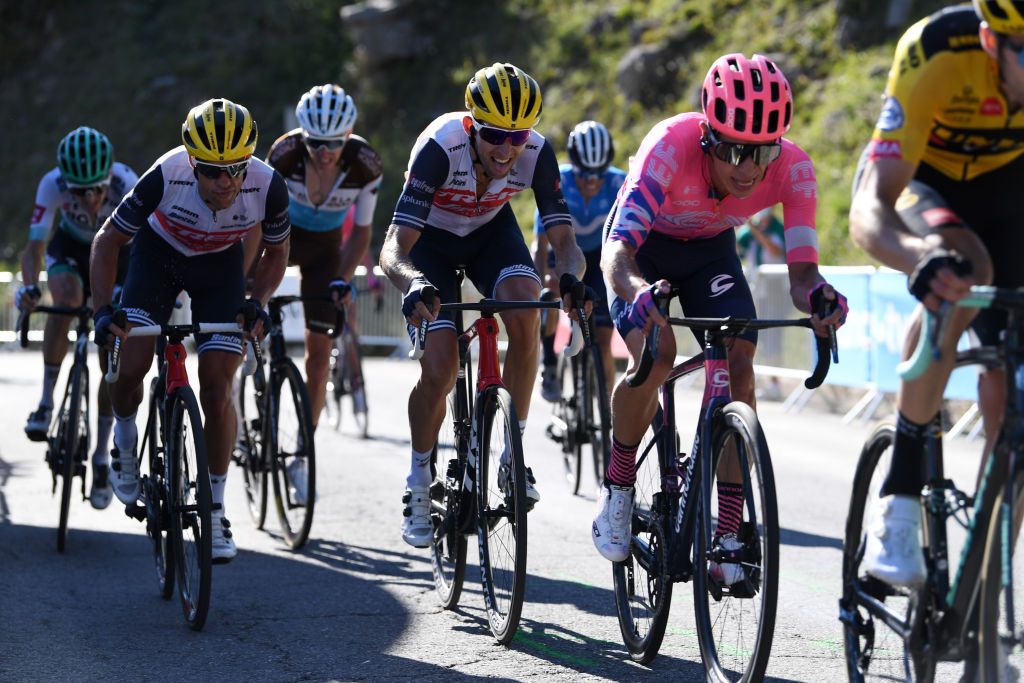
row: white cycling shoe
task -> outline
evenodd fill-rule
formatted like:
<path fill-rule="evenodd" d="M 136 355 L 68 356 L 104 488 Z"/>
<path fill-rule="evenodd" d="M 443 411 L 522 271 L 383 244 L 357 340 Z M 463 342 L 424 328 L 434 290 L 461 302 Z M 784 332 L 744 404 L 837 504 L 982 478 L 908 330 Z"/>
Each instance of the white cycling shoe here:
<path fill-rule="evenodd" d="M 926 568 L 922 551 L 920 527 L 921 519 L 921 505 L 919 496 L 901 495 L 890 495 L 878 499 L 872 506 L 866 532 L 866 543 L 863 566 L 868 574 L 893 586 L 915 588 L 924 584 L 926 577 Z"/>
<path fill-rule="evenodd" d="M 139 476 L 139 465 L 134 446 L 130 451 L 122 451 L 115 446 L 111 451 L 110 476 L 110 481 L 114 494 L 120 502 L 126 505 L 131 505 L 137 501 L 141 492 Z"/>
<path fill-rule="evenodd" d="M 211 539 L 212 545 L 211 560 L 213 564 L 227 564 L 237 556 L 237 548 L 232 536 L 230 529 L 231 524 L 227 518 L 214 515 L 211 520 Z"/>
<path fill-rule="evenodd" d="M 404 505 L 402 531 L 403 540 L 409 545 L 419 548 L 425 548 L 430 546 L 433 538 L 433 527 L 430 515 L 431 504 L 429 494 L 429 486 L 415 486 L 406 489 L 403 498 Z"/>
<path fill-rule="evenodd" d="M 630 556 L 631 522 L 634 497 L 634 487 L 624 487 L 613 485 L 602 486 L 598 502 L 598 513 L 592 523 L 592 539 L 597 550 L 604 558 L 614 562 L 622 562 Z"/>

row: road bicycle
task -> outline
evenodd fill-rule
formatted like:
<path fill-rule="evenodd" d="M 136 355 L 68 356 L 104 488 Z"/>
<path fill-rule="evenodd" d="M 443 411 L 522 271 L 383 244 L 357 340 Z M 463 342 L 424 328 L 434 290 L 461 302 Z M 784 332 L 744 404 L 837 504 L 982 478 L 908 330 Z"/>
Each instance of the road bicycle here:
<path fill-rule="evenodd" d="M 329 422 L 336 431 L 341 428 L 344 398 L 348 397 L 351 401 L 351 412 L 360 435 L 364 438 L 368 438 L 368 408 L 366 395 L 365 378 L 362 369 L 362 354 L 358 340 L 353 329 L 346 323 L 337 337 L 331 352 L 325 408 Z"/>
<path fill-rule="evenodd" d="M 271 485 L 283 537 L 290 549 L 299 549 L 308 541 L 316 498 L 316 460 L 313 425 L 307 387 L 297 366 L 288 356 L 282 326 L 282 309 L 289 304 L 305 301 L 331 301 L 327 296 L 274 296 L 267 302 L 271 322 L 269 335 L 270 353 L 269 369 L 257 341 L 252 344 L 258 362 L 249 379 L 243 371 L 240 381 L 240 437 L 231 458 L 242 469 L 249 512 L 258 529 L 264 528 Z M 340 329 L 344 322 L 341 311 L 335 329 Z"/>
<path fill-rule="evenodd" d="M 186 355 L 183 339 L 192 334 L 239 333 L 239 326 L 232 322 L 136 326 L 127 331 L 128 337 L 156 337 L 157 376 L 150 383 L 147 420 L 138 453 L 140 464 L 145 461 L 147 472 L 141 476 L 141 502 L 126 506 L 127 516 L 146 523 L 147 534 L 152 542 L 157 581 L 163 598 L 170 599 L 176 586 L 186 623 L 193 631 L 202 629 L 208 616 L 212 577 L 212 500 L 202 416 L 197 399 L 189 383 L 185 365 Z M 115 338 L 106 376 L 107 383 L 116 382 L 119 375 L 121 339 Z M 123 328 L 128 326 L 123 310 L 115 313 L 114 323 Z"/>
<path fill-rule="evenodd" d="M 1024 672 L 1024 612 L 1018 607 L 1024 596 L 1024 551 L 1021 547 L 1020 522 L 1024 509 L 1024 461 L 1020 448 L 1024 427 L 1024 352 L 1021 328 L 1024 311 L 1024 290 L 976 286 L 959 307 L 1004 309 L 1009 316 L 1006 331 L 998 345 L 977 347 L 956 353 L 956 366 L 977 365 L 1004 370 L 1006 378 L 1006 405 L 999 436 L 993 452 L 985 458 L 973 497 L 958 487 L 944 472 L 941 423 L 937 416 L 930 426 L 923 465 L 925 484 L 921 492 L 923 545 L 928 580 L 918 589 L 894 588 L 861 571 L 869 511 L 888 473 L 895 430 L 892 424 L 878 425 L 864 445 L 856 471 L 846 527 L 843 557 L 843 593 L 839 604 L 848 672 L 851 682 L 882 678 L 919 681 L 933 681 L 938 661 L 965 661 L 965 680 L 1000 681 L 1021 680 Z M 898 368 L 904 380 L 916 379 L 939 354 L 939 342 L 947 330 L 949 303 L 936 316 L 925 310 L 917 347 L 912 357 Z M 947 523 L 952 518 L 967 534 L 952 582 L 949 577 Z"/>
<path fill-rule="evenodd" d="M 764 676 L 772 644 L 778 590 L 779 526 L 773 473 L 768 446 L 753 408 L 731 398 L 728 359 L 728 340 L 746 331 L 785 327 L 812 327 L 811 319 L 765 320 L 738 318 L 668 318 L 668 302 L 676 293 L 655 297 L 669 324 L 704 332 L 704 351 L 675 366 L 661 386 L 659 408 L 638 450 L 635 500 L 631 523 L 631 554 L 625 561 L 613 564 L 613 582 L 620 629 L 630 658 L 645 665 L 656 657 L 666 630 L 674 583 L 692 580 L 699 646 L 708 681 L 759 680 Z M 732 465 L 742 480 L 744 502 L 737 549 L 726 549 L 715 540 L 712 510 L 718 508 L 713 483 L 722 466 Z M 674 382 L 703 368 L 706 380 L 690 455 L 681 454 L 675 415 Z M 655 326 L 647 338 L 637 371 L 624 380 L 632 387 L 646 381 L 658 347 L 659 328 Z M 836 346 L 827 338 L 817 337 L 817 365 L 804 385 L 814 389 L 825 379 Z M 728 584 L 714 577 L 712 564 L 739 563 L 743 570 L 740 580 Z"/>
<path fill-rule="evenodd" d="M 527 521 L 526 474 L 518 418 L 510 396 L 501 379 L 496 313 L 519 309 L 558 309 L 558 301 L 502 301 L 486 299 L 476 303 L 442 303 L 441 311 L 453 311 L 459 351 L 459 366 L 456 384 L 448 397 L 448 408 L 431 461 L 435 479 L 430 489 L 431 514 L 434 530 L 431 557 L 436 592 L 444 608 L 453 609 L 459 601 L 465 574 L 467 535 L 477 533 L 482 586 L 489 628 L 498 642 L 506 645 L 515 635 L 521 615 L 525 590 L 527 553 Z M 426 344 L 426 322 L 416 330 L 411 358 L 421 358 Z M 472 392 L 471 342 L 479 340 L 476 390 Z M 479 311 L 480 316 L 467 331 L 463 323 L 462 311 Z M 568 352 L 578 352 L 584 342 L 577 328 Z M 423 303 L 431 308 L 436 292 L 424 287 Z M 463 274 L 460 270 L 456 290 L 460 293 Z M 584 293 L 578 288 L 574 293 L 580 303 Z"/>
<path fill-rule="evenodd" d="M 52 478 L 52 493 L 56 493 L 59 479 L 60 485 L 60 509 L 57 533 L 57 551 L 64 553 L 66 545 L 71 495 L 76 475 L 81 478 L 81 493 L 83 501 L 87 498 L 85 489 L 86 465 L 90 443 L 90 421 L 88 342 L 92 309 L 86 306 L 74 307 L 63 307 L 39 305 L 32 311 L 25 311 L 19 314 L 18 324 L 21 348 L 27 348 L 29 320 L 32 313 L 43 313 L 76 317 L 77 321 L 73 361 L 59 410 L 48 431 L 46 459 Z"/>
<path fill-rule="evenodd" d="M 611 415 L 608 389 L 599 345 L 594 344 L 574 356 L 560 355 L 556 371 L 562 396 L 552 406 L 551 422 L 546 429 L 546 435 L 560 445 L 567 484 L 574 495 L 579 493 L 582 478 L 583 452 L 589 449 L 597 482 L 602 482 L 610 454 L 611 444 Z"/>

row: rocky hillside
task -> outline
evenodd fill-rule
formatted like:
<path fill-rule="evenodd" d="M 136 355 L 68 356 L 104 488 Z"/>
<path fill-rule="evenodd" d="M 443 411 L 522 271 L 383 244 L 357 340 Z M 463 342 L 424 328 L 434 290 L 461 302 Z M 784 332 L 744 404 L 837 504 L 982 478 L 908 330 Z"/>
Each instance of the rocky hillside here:
<path fill-rule="evenodd" d="M 556 141 L 559 151 L 571 126 L 583 118 L 601 119 L 614 131 L 621 164 L 654 122 L 677 112 L 695 109 L 700 82 L 712 59 L 725 51 L 763 52 L 779 60 L 796 92 L 796 118 L 791 137 L 812 152 L 822 188 L 819 218 L 827 261 L 862 262 L 846 239 L 845 217 L 853 165 L 874 121 L 895 39 L 911 21 L 944 4 L 936 1 L 884 0 L 621 0 L 614 2 L 566 0 L 510 0 L 500 3 L 474 3 L 463 0 L 374 0 L 356 5 L 329 0 L 277 0 L 271 3 L 138 0 L 92 0 L 87 3 L 0 3 L 0 106 L 4 122 L 0 136 L 10 167 L 0 188 L 0 259 L 11 260 L 23 245 L 37 181 L 54 164 L 55 145 L 66 131 L 85 123 L 109 134 L 121 159 L 141 172 L 161 153 L 177 143 L 181 120 L 190 106 L 209 97 L 226 95 L 250 107 L 260 124 L 260 155 L 285 128 L 285 113 L 312 84 L 335 80 L 354 93 L 361 114 L 356 128 L 383 154 L 387 175 L 375 221 L 376 242 L 386 229 L 414 137 L 437 114 L 461 108 L 464 85 L 477 67 L 497 61 L 513 61 L 531 73 L 543 85 L 545 108 L 541 131 Z M 530 230 L 530 205 L 516 205 L 526 231 Z"/>

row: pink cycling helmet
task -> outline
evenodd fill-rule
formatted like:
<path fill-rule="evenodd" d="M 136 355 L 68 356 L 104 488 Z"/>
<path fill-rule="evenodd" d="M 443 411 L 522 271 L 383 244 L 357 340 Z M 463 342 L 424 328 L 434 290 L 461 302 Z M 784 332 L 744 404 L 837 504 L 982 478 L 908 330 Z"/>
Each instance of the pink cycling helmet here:
<path fill-rule="evenodd" d="M 790 86 L 782 71 L 770 60 L 763 56 L 755 54 L 749 59 L 739 52 L 719 57 L 710 68 L 702 86 L 702 103 L 704 115 L 714 130 L 742 142 L 755 143 L 772 142 L 782 137 L 790 127 L 792 116 L 792 94 Z"/>

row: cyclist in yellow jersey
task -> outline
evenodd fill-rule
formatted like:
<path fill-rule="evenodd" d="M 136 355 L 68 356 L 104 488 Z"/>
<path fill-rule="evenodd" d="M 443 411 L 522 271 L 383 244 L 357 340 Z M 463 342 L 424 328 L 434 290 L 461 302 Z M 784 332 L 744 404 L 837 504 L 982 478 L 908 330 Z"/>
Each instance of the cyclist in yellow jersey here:
<path fill-rule="evenodd" d="M 974 0 L 974 4 L 947 8 L 914 24 L 901 38 L 889 76 L 883 108 L 856 175 L 849 230 L 855 242 L 884 264 L 908 273 L 910 292 L 930 310 L 965 297 L 973 284 L 1024 286 L 1024 269 L 1019 268 L 1019 256 L 1024 248 L 1024 207 L 1013 191 L 1024 179 L 1024 2 Z M 1006 322 L 1005 313 L 956 309 L 942 344 L 943 356 L 922 378 L 901 384 L 892 465 L 869 521 L 865 566 L 869 574 L 897 586 L 917 586 L 927 578 L 920 542 L 920 494 L 923 483 L 921 466 L 927 432 L 940 407 L 943 388 L 952 369 L 957 339 L 970 325 L 984 344 L 995 343 Z M 979 379 L 979 402 L 985 421 L 988 452 L 997 433 L 1005 399 L 1002 371 L 988 370 Z M 915 323 L 908 342 L 916 341 L 919 323 Z"/>

